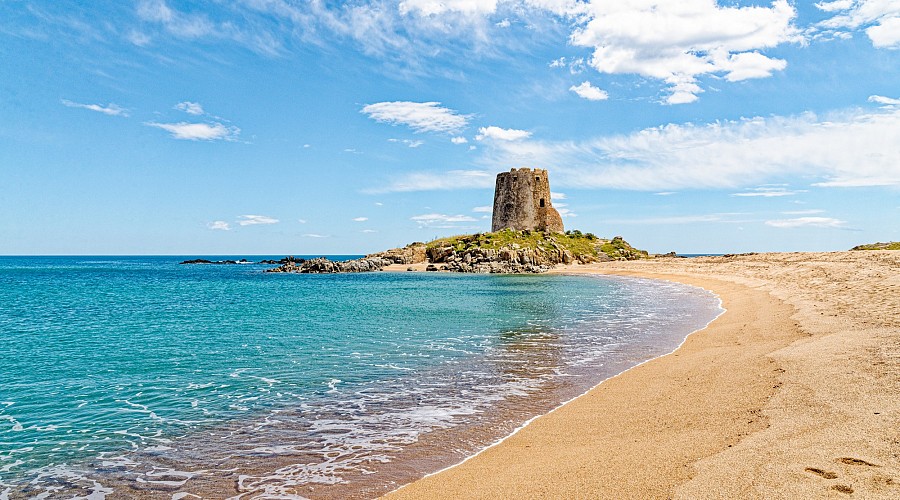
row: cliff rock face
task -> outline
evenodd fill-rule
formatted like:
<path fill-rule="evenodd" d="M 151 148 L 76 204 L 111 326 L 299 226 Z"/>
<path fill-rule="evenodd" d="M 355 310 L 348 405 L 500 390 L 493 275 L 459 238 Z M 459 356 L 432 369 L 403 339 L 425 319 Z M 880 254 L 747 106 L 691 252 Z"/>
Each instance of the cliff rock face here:
<path fill-rule="evenodd" d="M 498 174 L 496 181 L 493 209 L 492 233 L 507 228 L 515 230 L 534 230 L 552 233 L 561 233 L 565 231 L 560 214 L 552 205 L 547 170 L 522 168 Z"/>
<path fill-rule="evenodd" d="M 381 258 L 389 261 L 394 264 L 416 264 L 426 262 L 426 245 L 420 242 L 416 242 L 408 245 L 402 248 L 397 248 L 373 254 L 367 255 L 367 258 Z"/>

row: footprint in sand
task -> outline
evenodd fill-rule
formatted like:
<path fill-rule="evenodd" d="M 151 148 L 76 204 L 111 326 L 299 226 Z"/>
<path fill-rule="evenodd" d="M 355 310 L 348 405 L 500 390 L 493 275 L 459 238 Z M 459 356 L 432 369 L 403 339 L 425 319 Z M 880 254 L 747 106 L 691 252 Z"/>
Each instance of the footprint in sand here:
<path fill-rule="evenodd" d="M 848 457 L 844 457 L 836 459 L 837 462 L 842 463 L 848 465 L 858 465 L 863 466 L 861 465 L 872 467 L 880 467 L 879 465 L 868 462 L 860 459 Z"/>
<path fill-rule="evenodd" d="M 818 468 L 808 467 L 804 470 L 806 471 L 819 476 L 826 479 L 834 479 L 838 477 L 836 473 L 830 471 L 826 471 Z"/>
<path fill-rule="evenodd" d="M 854 492 L 853 488 L 847 485 L 839 484 L 838 485 L 834 485 L 831 489 L 835 490 L 842 493 L 851 494 Z"/>

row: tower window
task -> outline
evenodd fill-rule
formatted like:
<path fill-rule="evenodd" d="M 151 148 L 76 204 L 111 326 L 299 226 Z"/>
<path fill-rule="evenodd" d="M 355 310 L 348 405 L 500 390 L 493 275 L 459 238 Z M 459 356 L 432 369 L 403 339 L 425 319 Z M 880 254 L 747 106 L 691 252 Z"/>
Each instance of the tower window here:
<path fill-rule="evenodd" d="M 541 198 L 539 202 L 539 206 L 542 208 L 545 207 L 545 199 Z"/>
<path fill-rule="evenodd" d="M 536 182 L 539 182 L 540 181 L 540 177 L 538 176 L 536 176 L 535 179 Z"/>

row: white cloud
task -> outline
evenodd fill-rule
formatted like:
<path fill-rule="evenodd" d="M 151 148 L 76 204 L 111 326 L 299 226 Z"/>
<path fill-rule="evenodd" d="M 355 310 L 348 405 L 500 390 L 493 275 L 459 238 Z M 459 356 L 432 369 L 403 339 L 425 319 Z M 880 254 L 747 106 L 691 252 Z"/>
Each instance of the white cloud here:
<path fill-rule="evenodd" d="M 404 140 L 396 139 L 388 139 L 388 142 L 401 143 L 405 145 L 410 148 L 417 148 L 425 143 L 420 140 L 416 140 L 402 139 Z"/>
<path fill-rule="evenodd" d="M 554 206 L 562 218 L 568 218 L 577 217 L 577 214 L 568 209 L 566 204 L 558 204 Z"/>
<path fill-rule="evenodd" d="M 410 220 L 415 221 L 421 227 L 433 227 L 442 228 L 457 227 L 453 224 L 463 222 L 477 222 L 477 219 L 466 215 L 448 215 L 436 213 L 430 213 L 411 217 Z"/>
<path fill-rule="evenodd" d="M 168 131 L 173 138 L 185 140 L 221 140 L 232 141 L 236 140 L 240 132 L 239 128 L 232 126 L 226 126 L 218 122 L 206 123 L 190 123 L 186 122 L 172 123 L 168 123 L 146 122 L 145 125 L 162 129 Z"/>
<path fill-rule="evenodd" d="M 225 221 L 214 221 L 209 223 L 208 223 L 207 227 L 212 230 L 223 230 L 227 231 L 231 229 L 230 224 Z"/>
<path fill-rule="evenodd" d="M 801 218 L 774 220 L 769 220 L 765 222 L 766 225 L 779 228 L 792 228 L 805 227 L 828 228 L 845 228 L 847 222 L 835 218 L 817 217 L 799 217 Z"/>
<path fill-rule="evenodd" d="M 803 190 L 788 190 L 787 188 L 778 186 L 765 186 L 763 187 L 753 188 L 741 193 L 733 193 L 732 196 L 743 197 L 776 197 L 791 196 L 807 191 Z"/>
<path fill-rule="evenodd" d="M 823 213 L 826 211 L 819 209 L 809 209 L 807 210 L 786 211 L 780 212 L 784 215 L 811 215 Z"/>
<path fill-rule="evenodd" d="M 135 45 L 140 47 L 144 47 L 150 44 L 152 40 L 148 35 L 142 32 L 135 30 L 131 30 L 126 36 L 129 42 Z"/>
<path fill-rule="evenodd" d="M 117 116 L 128 117 L 129 115 L 128 110 L 120 106 L 110 102 L 108 105 L 92 104 L 84 104 L 62 99 L 61 103 L 67 107 L 80 108 L 102 113 L 111 116 Z"/>
<path fill-rule="evenodd" d="M 511 26 L 511 22 L 507 19 L 503 19 L 502 21 L 495 23 L 495 26 L 502 28 L 508 28 Z"/>
<path fill-rule="evenodd" d="M 271 217 L 259 215 L 240 215 L 237 223 L 242 226 L 253 225 L 263 225 L 274 224 L 279 222 L 279 220 Z"/>
<path fill-rule="evenodd" d="M 570 38 L 572 45 L 593 49 L 593 54 L 588 64 L 600 73 L 621 74 L 635 74 L 664 81 L 668 85 L 669 95 L 665 102 L 672 104 L 692 102 L 702 90 L 696 82 L 697 77 L 708 74 L 722 75 L 730 81 L 770 76 L 773 71 L 783 69 L 786 62 L 759 54 L 759 50 L 801 39 L 793 24 L 797 10 L 786 0 L 775 0 L 770 7 L 750 6 L 721 6 L 714 0 L 686 0 L 675 2 L 653 2 L 649 1 L 613 2 L 595 0 L 585 4 L 583 12 L 576 15 L 576 26 Z"/>
<path fill-rule="evenodd" d="M 551 192 L 551 200 L 554 201 L 559 200 L 563 200 L 567 199 L 567 195 L 565 193 L 557 192 Z"/>
<path fill-rule="evenodd" d="M 397 101 L 395 102 L 381 102 L 364 106 L 361 111 L 372 119 L 377 121 L 394 125 L 405 125 L 417 132 L 443 132 L 450 133 L 457 132 L 465 127 L 470 117 L 458 114 L 455 110 L 440 106 L 440 102 L 420 102 Z"/>
<path fill-rule="evenodd" d="M 870 110 L 851 109 L 820 116 L 810 113 L 787 117 L 760 117 L 703 124 L 670 124 L 625 135 L 601 137 L 584 141 L 545 141 L 493 142 L 482 161 L 498 169 L 506 169 L 510 165 L 524 165 L 552 170 L 555 186 L 576 186 L 580 188 L 612 188 L 657 191 L 674 191 L 684 189 L 730 189 L 782 181 L 789 176 L 804 176 L 819 186 L 837 187 L 864 186 L 900 186 L 900 107 Z"/>
<path fill-rule="evenodd" d="M 414 13 L 423 16 L 431 16 L 443 14 L 450 12 L 455 13 L 485 15 L 492 14 L 496 11 L 498 0 L 404 0 L 400 2 L 398 7 L 401 14 L 407 14 Z"/>
<path fill-rule="evenodd" d="M 198 103 L 188 101 L 184 101 L 175 105 L 174 109 L 193 115 L 203 115 L 204 111 L 201 105 Z"/>
<path fill-rule="evenodd" d="M 473 207 L 472 212 L 479 213 L 492 213 L 493 211 L 493 207 L 491 206 L 479 206 L 474 208 Z"/>
<path fill-rule="evenodd" d="M 301 224 L 306 224 L 308 221 L 305 219 L 298 219 L 297 221 Z"/>
<path fill-rule="evenodd" d="M 278 55 L 281 51 L 281 45 L 272 33 L 252 27 L 246 28 L 241 27 L 242 22 L 230 19 L 219 22 L 212 20 L 206 15 L 195 10 L 191 12 L 183 12 L 169 6 L 165 0 L 141 0 L 138 4 L 136 11 L 138 18 L 147 23 L 161 27 L 166 33 L 178 38 L 189 40 L 202 39 L 229 40 L 245 46 L 251 50 L 264 55 L 273 56 Z M 137 45 L 146 45 L 150 41 L 150 36 L 142 32 L 138 38 L 132 35 L 127 38 Z M 246 22 L 246 18 L 240 20 Z"/>
<path fill-rule="evenodd" d="M 460 136 L 451 138 L 451 142 L 454 144 L 464 144 L 468 143 L 468 141 L 465 137 Z"/>
<path fill-rule="evenodd" d="M 364 233 L 377 233 L 377 231 L 372 229 L 365 229 L 360 232 Z"/>
<path fill-rule="evenodd" d="M 495 181 L 495 175 L 486 171 L 474 170 L 455 170 L 451 171 L 435 173 L 431 172 L 414 172 L 393 180 L 388 186 L 366 191 L 372 193 L 401 192 L 465 189 L 488 188 L 493 186 Z"/>
<path fill-rule="evenodd" d="M 832 17 L 827 19 L 818 24 L 818 29 L 833 30 L 847 29 L 856 30 L 863 28 L 875 48 L 900 49 L 900 5 L 894 0 L 857 0 L 853 1 L 839 0 L 838 1 L 817 3 L 816 7 L 826 12 L 837 13 Z"/>
<path fill-rule="evenodd" d="M 715 213 L 711 214 L 689 215 L 656 217 L 652 217 L 633 219 L 614 219 L 604 221 L 608 224 L 660 225 L 670 225 L 700 223 L 740 223 L 749 222 L 742 217 L 747 215 L 742 213 Z M 736 217 L 741 217 L 740 219 L 736 219 Z"/>
<path fill-rule="evenodd" d="M 531 132 L 513 129 L 505 129 L 494 126 L 480 127 L 475 139 L 481 141 L 487 139 L 491 139 L 505 141 L 515 141 L 525 139 L 531 136 Z"/>
<path fill-rule="evenodd" d="M 580 97 L 587 100 L 596 101 L 605 100 L 609 97 L 607 92 L 599 88 L 594 86 L 589 81 L 585 81 L 577 86 L 570 87 L 569 90 L 575 93 Z"/>
<path fill-rule="evenodd" d="M 827 12 L 831 12 L 850 9 L 854 5 L 854 0 L 834 0 L 836 1 L 824 2 L 820 2 L 815 4 L 816 7 L 821 10 Z"/>
<path fill-rule="evenodd" d="M 366 217 L 358 217 L 351 219 L 356 222 L 364 222 L 370 220 Z"/>
<path fill-rule="evenodd" d="M 313 233 L 307 233 L 302 235 L 303 237 L 312 238 L 327 238 L 331 236 L 329 235 L 325 235 Z"/>
<path fill-rule="evenodd" d="M 875 95 L 871 95 L 873 96 L 869 96 L 868 101 L 880 104 L 887 106 L 900 106 L 900 99 L 891 98 L 883 96 Z"/>
<path fill-rule="evenodd" d="M 664 192 L 660 192 L 654 193 L 654 195 L 659 196 L 670 196 L 678 193 L 670 191 L 666 191 Z"/>

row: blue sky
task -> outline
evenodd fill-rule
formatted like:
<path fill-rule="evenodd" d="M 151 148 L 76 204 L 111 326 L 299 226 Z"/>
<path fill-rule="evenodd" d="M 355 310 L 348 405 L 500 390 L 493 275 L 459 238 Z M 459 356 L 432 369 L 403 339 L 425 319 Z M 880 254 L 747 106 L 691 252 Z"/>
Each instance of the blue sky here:
<path fill-rule="evenodd" d="M 324 1 L 252 0 L 193 2 L 166 0 L 92 2 L 4 0 L 0 8 L 0 254 L 303 254 L 364 253 L 447 235 L 489 230 L 494 175 L 513 167 L 548 168 L 554 199 L 567 227 L 610 237 L 618 235 L 651 252 L 712 252 L 842 250 L 866 242 L 900 239 L 900 0 L 841 0 L 829 2 L 484 0 Z"/>

